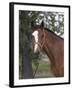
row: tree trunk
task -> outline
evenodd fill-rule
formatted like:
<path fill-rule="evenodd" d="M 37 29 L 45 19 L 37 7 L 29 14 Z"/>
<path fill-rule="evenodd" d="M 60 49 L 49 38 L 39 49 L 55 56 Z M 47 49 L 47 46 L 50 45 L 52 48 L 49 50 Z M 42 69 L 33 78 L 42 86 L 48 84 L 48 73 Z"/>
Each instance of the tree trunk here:
<path fill-rule="evenodd" d="M 28 48 L 24 48 L 22 58 L 22 79 L 26 79 L 33 78 L 33 74 L 31 61 L 29 57 L 29 55 Z"/>

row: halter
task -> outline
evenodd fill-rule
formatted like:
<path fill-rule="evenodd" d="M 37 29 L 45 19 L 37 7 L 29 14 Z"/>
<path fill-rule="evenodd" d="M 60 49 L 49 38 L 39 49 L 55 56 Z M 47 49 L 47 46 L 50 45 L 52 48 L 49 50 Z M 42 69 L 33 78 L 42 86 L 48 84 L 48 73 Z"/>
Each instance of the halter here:
<path fill-rule="evenodd" d="M 33 43 L 35 44 L 39 44 L 38 45 L 41 49 L 42 51 L 43 46 L 45 43 L 45 33 L 43 28 L 44 39 L 43 37 L 43 40 L 44 41 L 41 46 L 41 43 L 37 42 Z M 38 69 L 39 63 L 38 61 L 38 66 L 37 66 L 35 71 L 33 77 L 35 77 L 35 75 Z"/>
<path fill-rule="evenodd" d="M 44 41 L 42 44 L 38 42 L 33 43 L 35 44 L 39 44 L 38 45 L 41 49 L 41 51 L 45 43 L 45 33 L 43 28 L 44 39 L 43 37 L 43 41 Z"/>

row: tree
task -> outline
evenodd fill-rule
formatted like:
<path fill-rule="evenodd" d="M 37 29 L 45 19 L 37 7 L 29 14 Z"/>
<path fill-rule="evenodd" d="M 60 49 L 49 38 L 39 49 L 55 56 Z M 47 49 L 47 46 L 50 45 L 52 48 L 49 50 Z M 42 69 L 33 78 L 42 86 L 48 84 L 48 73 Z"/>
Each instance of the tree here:
<path fill-rule="evenodd" d="M 20 63 L 19 67 L 20 73 L 19 74 L 21 75 L 19 75 L 21 79 L 26 78 L 33 78 L 33 77 L 32 62 L 31 64 L 32 60 L 32 57 L 33 53 L 32 55 L 31 44 L 31 39 L 32 29 L 31 24 L 32 20 L 36 25 L 36 20 L 39 13 L 40 12 L 36 12 L 32 11 L 34 12 L 30 11 L 19 11 L 19 63 Z"/>
<path fill-rule="evenodd" d="M 30 58 L 29 53 L 30 46 L 29 45 L 30 40 L 29 35 L 30 37 L 29 33 L 30 35 L 30 30 L 29 26 L 30 26 L 29 20 L 30 18 L 28 16 L 29 11 L 28 13 L 28 11 L 24 12 L 25 11 L 20 11 L 19 14 L 19 23 L 20 21 L 19 26 L 19 53 L 20 57 L 23 57 L 21 58 L 20 58 L 20 62 L 21 63 L 20 66 L 21 64 L 20 69 L 21 74 L 20 72 L 21 76 L 20 74 L 22 80 L 24 77 L 25 79 L 28 78 L 33 78 L 32 67 Z"/>

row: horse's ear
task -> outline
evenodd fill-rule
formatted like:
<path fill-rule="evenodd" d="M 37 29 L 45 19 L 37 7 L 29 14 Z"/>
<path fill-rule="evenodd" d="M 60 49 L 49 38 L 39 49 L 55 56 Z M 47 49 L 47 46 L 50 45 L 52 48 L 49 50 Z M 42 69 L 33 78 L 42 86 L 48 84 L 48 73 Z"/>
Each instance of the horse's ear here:
<path fill-rule="evenodd" d="M 44 22 L 42 20 L 41 25 L 41 27 L 44 28 Z"/>

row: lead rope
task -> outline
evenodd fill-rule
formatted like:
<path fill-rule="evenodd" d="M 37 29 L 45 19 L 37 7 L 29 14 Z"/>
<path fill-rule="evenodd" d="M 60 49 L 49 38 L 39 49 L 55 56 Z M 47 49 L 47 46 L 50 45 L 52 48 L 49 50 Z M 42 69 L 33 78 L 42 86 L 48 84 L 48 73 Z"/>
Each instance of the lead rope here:
<path fill-rule="evenodd" d="M 34 79 L 37 72 L 39 65 L 39 61 L 35 71 L 33 75 L 33 77 Z M 39 51 L 41 51 L 44 44 L 43 42 L 42 46 L 40 43 L 36 43 L 41 47 L 41 50 Z M 45 43 L 45 33 L 43 28 L 44 36 L 44 40 L 43 40 Z"/>
<path fill-rule="evenodd" d="M 33 75 L 33 77 L 34 79 L 39 66 L 39 61 L 35 71 Z"/>

